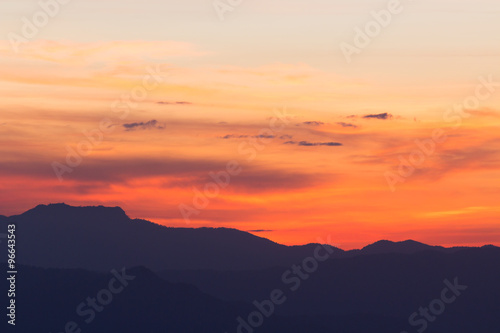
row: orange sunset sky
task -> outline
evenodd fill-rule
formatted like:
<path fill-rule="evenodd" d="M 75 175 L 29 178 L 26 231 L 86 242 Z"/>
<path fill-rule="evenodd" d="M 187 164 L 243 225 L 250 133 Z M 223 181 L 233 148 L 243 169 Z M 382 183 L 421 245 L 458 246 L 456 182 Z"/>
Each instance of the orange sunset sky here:
<path fill-rule="evenodd" d="M 401 11 L 348 62 L 342 52 L 341 43 L 354 44 L 356 26 L 362 29 L 373 19 L 371 12 L 385 10 L 389 1 L 247 0 L 225 13 L 222 21 L 212 1 L 175 0 L 161 1 L 73 0 L 64 5 L 28 39 L 23 34 L 25 22 L 42 9 L 34 0 L 3 1 L 0 51 L 0 215 L 17 215 L 39 204 L 63 202 L 67 204 L 121 206 L 131 218 L 142 218 L 173 227 L 232 227 L 285 244 L 304 244 L 328 238 L 342 249 L 358 248 L 381 239 L 399 240 L 412 239 L 434 245 L 500 245 L 500 25 L 500 4 L 492 0 L 401 1 Z M 226 171 L 229 161 L 242 169 L 205 201 L 206 207 L 192 201 L 213 179 L 210 174 Z M 183 217 L 182 208 L 190 207 L 189 221 Z"/>

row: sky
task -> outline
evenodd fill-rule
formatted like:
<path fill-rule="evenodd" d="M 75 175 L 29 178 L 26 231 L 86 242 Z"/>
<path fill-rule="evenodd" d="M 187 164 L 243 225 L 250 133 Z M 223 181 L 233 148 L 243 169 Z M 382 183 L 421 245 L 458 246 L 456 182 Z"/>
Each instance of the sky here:
<path fill-rule="evenodd" d="M 288 245 L 311 243 L 327 238 L 343 249 L 359 248 L 383 238 L 396 241 L 412 239 L 434 245 L 455 246 L 500 245 L 500 66 L 500 2 L 491 0 L 427 0 L 383 1 L 353 0 L 247 0 L 243 1 L 181 0 L 59 0 L 4 0 L 0 4 L 0 215 L 19 214 L 37 205 L 60 202 L 75 205 L 121 206 L 131 218 L 142 218 L 173 227 L 233 227 Z"/>

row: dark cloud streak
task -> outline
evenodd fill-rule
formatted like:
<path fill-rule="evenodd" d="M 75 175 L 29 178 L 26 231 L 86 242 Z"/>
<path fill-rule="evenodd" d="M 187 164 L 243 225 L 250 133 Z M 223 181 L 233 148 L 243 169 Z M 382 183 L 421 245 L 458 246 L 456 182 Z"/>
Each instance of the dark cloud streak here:
<path fill-rule="evenodd" d="M 235 139 L 252 138 L 271 139 L 273 139 L 277 137 L 274 135 L 256 135 L 252 136 L 248 135 L 239 135 L 229 134 L 219 138 L 224 139 Z"/>
<path fill-rule="evenodd" d="M 337 125 L 339 125 L 345 128 L 348 127 L 356 128 L 359 126 L 350 123 L 342 122 L 337 122 Z"/>
<path fill-rule="evenodd" d="M 385 120 L 393 118 L 393 117 L 391 114 L 387 113 L 382 113 L 380 114 L 372 114 L 364 115 L 363 118 L 366 119 L 374 119 Z"/>
<path fill-rule="evenodd" d="M 302 124 L 310 126 L 320 126 L 325 124 L 324 122 L 316 121 L 305 121 L 307 122 L 303 122 Z"/>
<path fill-rule="evenodd" d="M 149 120 L 151 121 L 143 122 L 139 122 L 123 124 L 122 126 L 127 130 L 125 131 L 131 131 L 139 129 L 142 130 L 147 130 L 155 128 L 158 129 L 164 129 L 166 125 L 162 124 L 159 124 L 157 120 Z"/>
<path fill-rule="evenodd" d="M 315 142 L 301 141 L 299 142 L 295 141 L 288 141 L 283 144 L 297 145 L 300 146 L 343 146 L 343 144 L 338 142 Z"/>
<path fill-rule="evenodd" d="M 156 103 L 162 105 L 191 105 L 194 103 L 183 101 L 172 102 L 164 101 L 160 101 Z"/>

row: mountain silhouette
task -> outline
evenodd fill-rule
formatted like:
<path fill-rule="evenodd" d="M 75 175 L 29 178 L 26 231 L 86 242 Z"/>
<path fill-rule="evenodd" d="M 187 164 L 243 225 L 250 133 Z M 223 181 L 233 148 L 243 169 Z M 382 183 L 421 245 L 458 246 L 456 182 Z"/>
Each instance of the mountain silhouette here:
<path fill-rule="evenodd" d="M 430 250 L 441 251 L 445 252 L 449 249 L 439 246 L 432 246 L 411 240 L 408 240 L 400 242 L 394 242 L 386 240 L 381 240 L 366 246 L 362 248 L 359 252 L 363 254 L 372 254 L 395 253 L 401 253 L 410 254 Z"/>
<path fill-rule="evenodd" d="M 38 205 L 24 214 L 8 217 L 0 216 L 0 230 L 6 230 L 6 224 L 16 223 L 16 256 L 18 267 L 17 314 L 19 331 L 64 332 L 67 324 L 73 321 L 85 332 L 156 332 L 179 333 L 201 332 L 272 333 L 280 332 L 343 333 L 417 332 L 415 325 L 410 325 L 409 317 L 424 307 L 440 306 L 440 300 L 451 295 L 450 285 L 465 287 L 439 314 L 426 321 L 425 333 L 456 332 L 500 333 L 500 248 L 490 245 L 479 248 L 448 248 L 428 245 L 411 240 L 400 242 L 382 240 L 358 250 L 345 251 L 326 245 L 285 246 L 240 230 L 221 228 L 168 228 L 142 219 L 130 219 L 120 207 L 74 207 L 64 204 Z M 75 310 L 80 303 L 98 295 L 102 298 L 116 273 L 124 269 L 136 278 L 103 309 L 88 324 Z M 249 316 L 278 289 L 287 301 L 277 306 L 258 328 L 243 327 L 237 318 L 248 321 Z M 331 255 L 323 260 L 314 260 L 318 248 Z M 7 280 L 3 280 L 3 290 L 8 290 Z M 7 241 L 0 244 L 4 253 Z"/>
<path fill-rule="evenodd" d="M 452 281 L 456 278 L 459 284 L 467 285 L 467 289 L 453 304 L 447 305 L 446 312 L 431 326 L 438 332 L 489 332 L 496 333 L 500 327 L 500 318 L 497 314 L 500 310 L 500 249 L 496 247 L 485 247 L 458 250 L 452 253 L 425 251 L 412 254 L 391 253 L 332 259 L 321 264 L 318 269 L 302 282 L 299 289 L 289 293 L 289 301 L 278 308 L 277 314 L 289 316 L 351 316 L 356 317 L 366 314 L 390 318 L 403 324 L 399 330 L 409 330 L 408 317 L 422 306 L 428 306 L 433 300 L 441 298 L 445 280 Z M 159 275 L 171 282 L 180 281 L 194 285 L 204 292 L 223 300 L 249 302 L 265 299 L 271 290 L 278 288 L 287 289 L 287 285 L 283 281 L 283 273 L 290 267 L 276 267 L 254 271 L 205 271 L 201 270 L 160 272 Z"/>
<path fill-rule="evenodd" d="M 170 228 L 139 219 L 130 219 L 120 207 L 74 207 L 64 204 L 51 204 L 38 206 L 20 215 L 9 217 L 0 223 L 16 223 L 18 236 L 17 244 L 18 258 L 21 264 L 44 267 L 65 268 L 76 268 L 105 271 L 115 267 L 126 267 L 145 266 L 152 270 L 175 269 L 253 269 L 270 267 L 282 264 L 290 264 L 312 252 L 316 245 L 312 244 L 301 246 L 285 246 L 240 230 L 223 228 Z M 338 253 L 343 250 L 335 249 Z"/>
<path fill-rule="evenodd" d="M 147 269 L 140 267 L 129 269 L 125 273 L 133 278 L 120 294 L 115 294 L 109 304 L 97 303 L 102 309 L 99 313 L 90 306 L 84 306 L 77 313 L 78 305 L 86 303 L 88 297 L 100 300 L 96 295 L 108 285 L 110 280 L 114 278 L 112 274 L 98 273 L 81 270 L 65 270 L 22 267 L 18 270 L 23 272 L 18 281 L 24 288 L 19 288 L 16 329 L 23 332 L 34 331 L 63 332 L 68 322 L 73 322 L 83 331 L 96 333 L 103 332 L 138 332 L 201 332 L 205 326 L 210 326 L 212 332 L 222 332 L 229 327 L 230 321 L 238 315 L 237 309 L 242 307 L 235 304 L 221 302 L 198 291 L 193 287 L 181 284 L 171 284 L 160 279 Z M 121 284 L 116 282 L 115 287 Z"/>
<path fill-rule="evenodd" d="M 127 267 L 144 266 L 155 271 L 170 269 L 176 270 L 191 269 L 239 270 L 251 270 L 277 266 L 290 265 L 312 254 L 318 244 L 311 244 L 300 246 L 285 246 L 243 231 L 225 228 L 170 228 L 140 219 L 130 219 L 120 207 L 93 206 L 89 207 L 75 207 L 64 204 L 50 204 L 38 206 L 20 215 L 0 218 L 0 224 L 15 223 L 19 236 L 17 242 L 18 257 L 21 264 L 44 267 L 63 268 L 76 268 L 106 271 L 114 267 Z M 402 242 L 380 241 L 358 250 L 345 251 L 328 245 L 333 251 L 331 258 L 336 258 L 387 253 L 404 253 L 408 254 L 425 251 L 453 252 L 459 248 L 448 249 L 438 246 L 431 246 L 409 240 Z"/>
<path fill-rule="evenodd" d="M 134 277 L 121 292 L 112 296 L 105 304 L 99 302 L 100 296 L 116 276 L 110 273 L 101 273 L 79 270 L 43 269 L 23 266 L 18 269 L 23 272 L 18 279 L 18 284 L 22 285 L 16 298 L 17 305 L 17 318 L 15 330 L 21 332 L 68 332 L 64 329 L 69 325 L 82 332 L 103 333 L 115 332 L 134 333 L 140 332 L 157 333 L 234 333 L 251 332 L 244 329 L 238 330 L 238 317 L 245 317 L 256 309 L 253 305 L 240 302 L 232 302 L 222 301 L 201 292 L 195 288 L 186 284 L 166 282 L 144 267 L 136 267 L 125 271 L 126 276 Z M 255 332 L 264 333 L 286 332 L 295 333 L 329 333 L 333 332 L 354 333 L 367 332 L 367 328 L 386 329 L 396 329 L 397 325 L 392 318 L 370 315 L 360 315 L 354 322 L 352 316 L 287 316 L 273 315 L 265 319 Z M 94 309 L 87 300 L 94 299 L 94 304 L 100 308 Z M 121 285 L 115 282 L 114 288 Z M 340 327 L 343 330 L 332 330 Z"/>

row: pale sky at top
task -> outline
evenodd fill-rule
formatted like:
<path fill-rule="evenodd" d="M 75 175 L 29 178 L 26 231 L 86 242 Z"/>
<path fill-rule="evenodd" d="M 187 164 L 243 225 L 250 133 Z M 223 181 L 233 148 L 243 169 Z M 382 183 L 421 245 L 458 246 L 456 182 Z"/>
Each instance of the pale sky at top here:
<path fill-rule="evenodd" d="M 212 0 L 146 0 L 142 1 L 122 0 L 73 0 L 40 32 L 39 39 L 86 41 L 119 40 L 174 40 L 192 43 L 204 50 L 214 53 L 206 62 L 243 65 L 264 64 L 275 62 L 305 62 L 328 69 L 341 70 L 344 64 L 338 46 L 341 41 L 352 41 L 354 26 L 362 26 L 371 19 L 369 12 L 387 7 L 388 1 L 304 0 L 246 0 L 231 13 L 227 13 L 225 22 L 220 22 L 212 4 Z M 500 2 L 491 0 L 432 1 L 428 0 L 401 1 L 404 9 L 381 34 L 364 54 L 364 56 L 431 56 L 442 57 L 481 56 L 500 56 Z M 37 1 L 17 0 L 4 0 L 0 6 L 3 14 L 0 33 L 4 36 L 10 31 L 20 31 L 22 16 L 30 17 L 38 8 Z"/>

